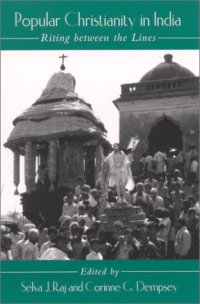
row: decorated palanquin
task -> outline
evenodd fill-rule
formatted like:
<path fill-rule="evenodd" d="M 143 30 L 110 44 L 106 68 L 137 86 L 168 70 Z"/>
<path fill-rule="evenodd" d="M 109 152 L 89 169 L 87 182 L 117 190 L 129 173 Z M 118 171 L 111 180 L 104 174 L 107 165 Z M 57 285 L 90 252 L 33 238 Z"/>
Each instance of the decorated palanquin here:
<path fill-rule="evenodd" d="M 94 114 L 91 105 L 87 103 L 76 94 L 75 89 L 75 79 L 71 74 L 60 71 L 51 77 L 45 89 L 38 100 L 28 109 L 13 121 L 14 127 L 5 145 L 7 147 L 13 151 L 14 159 L 14 183 L 16 187 L 15 194 L 18 194 L 18 186 L 20 182 L 20 156 L 24 157 L 24 177 L 26 188 L 26 192 L 21 194 L 21 199 L 24 215 L 38 225 L 42 224 L 49 225 L 56 224 L 61 213 L 63 196 L 77 185 L 78 177 L 82 176 L 91 187 L 94 187 L 96 181 L 99 176 L 104 155 L 107 154 L 110 146 L 106 138 L 106 130 L 103 124 Z"/>

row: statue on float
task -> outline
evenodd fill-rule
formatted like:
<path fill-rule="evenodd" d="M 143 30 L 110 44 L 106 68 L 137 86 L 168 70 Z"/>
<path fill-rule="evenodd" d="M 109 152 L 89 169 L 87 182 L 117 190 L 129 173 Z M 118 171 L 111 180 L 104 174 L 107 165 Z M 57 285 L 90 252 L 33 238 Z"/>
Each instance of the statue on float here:
<path fill-rule="evenodd" d="M 131 170 L 130 163 L 130 162 L 126 154 L 123 151 L 122 152 L 118 143 L 113 144 L 113 152 L 111 153 L 104 159 L 103 166 L 102 174 L 105 187 L 105 191 L 107 194 L 108 190 L 108 187 L 114 188 L 115 186 L 116 190 L 118 199 L 117 201 L 118 203 L 122 203 L 126 202 L 125 196 L 126 192 L 126 189 L 130 191 L 134 188 L 134 183 Z"/>

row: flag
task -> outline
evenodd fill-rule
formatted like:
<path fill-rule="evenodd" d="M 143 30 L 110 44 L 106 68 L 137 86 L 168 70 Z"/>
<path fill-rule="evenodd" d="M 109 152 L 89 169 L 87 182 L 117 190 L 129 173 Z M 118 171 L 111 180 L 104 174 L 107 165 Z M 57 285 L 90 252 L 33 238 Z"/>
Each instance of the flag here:
<path fill-rule="evenodd" d="M 132 149 L 133 152 L 136 148 L 140 140 L 139 140 L 137 136 L 133 137 L 131 137 L 128 145 L 127 150 L 130 149 Z"/>

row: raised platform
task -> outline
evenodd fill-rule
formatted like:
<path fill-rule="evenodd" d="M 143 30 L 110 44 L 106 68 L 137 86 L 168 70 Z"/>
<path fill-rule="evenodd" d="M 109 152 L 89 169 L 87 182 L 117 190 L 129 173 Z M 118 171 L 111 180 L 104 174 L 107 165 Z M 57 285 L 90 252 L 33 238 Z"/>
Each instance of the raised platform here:
<path fill-rule="evenodd" d="M 118 204 L 110 205 L 109 206 L 105 208 L 104 212 L 100 217 L 101 229 L 107 231 L 113 231 L 113 223 L 116 221 L 120 221 L 127 227 L 133 227 L 140 224 L 143 224 L 146 218 L 146 216 L 142 209 L 138 206 L 133 206 L 129 204 L 123 203 L 122 204 Z"/>

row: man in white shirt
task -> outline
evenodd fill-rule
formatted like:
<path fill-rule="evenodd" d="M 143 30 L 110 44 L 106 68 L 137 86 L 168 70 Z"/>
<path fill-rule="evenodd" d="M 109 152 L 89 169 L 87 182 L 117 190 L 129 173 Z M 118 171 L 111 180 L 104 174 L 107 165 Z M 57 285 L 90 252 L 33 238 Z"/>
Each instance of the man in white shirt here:
<path fill-rule="evenodd" d="M 177 220 L 177 225 L 178 229 L 177 233 L 175 237 L 175 251 L 177 258 L 182 259 L 187 258 L 188 253 L 191 247 L 191 235 L 186 226 L 186 222 L 185 219 L 179 218 Z"/>
<path fill-rule="evenodd" d="M 62 214 L 59 220 L 62 221 L 62 218 L 65 216 L 69 216 L 71 218 L 77 213 L 78 209 L 77 204 L 74 203 L 74 197 L 72 193 L 70 192 L 63 198 L 64 206 L 63 204 Z"/>
<path fill-rule="evenodd" d="M 92 239 L 90 242 L 90 248 L 91 248 L 89 253 L 86 257 L 86 260 L 103 260 L 103 257 L 101 253 L 100 252 L 100 241 L 97 239 Z"/>
<path fill-rule="evenodd" d="M 166 154 L 160 151 L 157 151 L 154 156 L 154 160 L 156 164 L 156 171 L 157 177 L 159 177 L 165 174 L 166 170 L 166 163 L 167 159 Z"/>
<path fill-rule="evenodd" d="M 67 243 L 65 238 L 61 236 L 58 236 L 57 240 L 56 238 L 55 246 L 53 247 L 48 248 L 46 251 L 44 251 L 40 258 L 42 260 L 69 260 L 68 256 L 66 252 L 67 252 Z"/>
<path fill-rule="evenodd" d="M 11 254 L 14 260 L 16 255 L 17 255 L 17 251 L 16 246 L 17 246 L 17 242 L 23 239 L 24 235 L 22 232 L 21 233 L 17 224 L 13 224 L 11 229 L 11 233 L 9 235 L 12 241 L 11 250 Z"/>
<path fill-rule="evenodd" d="M 48 232 L 49 240 L 47 242 L 43 243 L 41 247 L 40 252 L 41 255 L 49 248 L 55 245 L 55 242 L 58 236 L 58 231 L 56 227 L 55 226 L 51 226 L 48 230 Z"/>
<path fill-rule="evenodd" d="M 149 207 L 149 214 L 151 215 L 155 215 L 155 211 L 157 208 L 164 207 L 164 201 L 162 197 L 157 195 L 157 188 L 152 188 L 150 192 Z"/>

